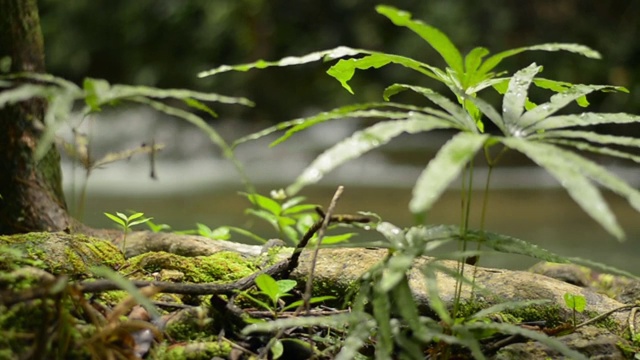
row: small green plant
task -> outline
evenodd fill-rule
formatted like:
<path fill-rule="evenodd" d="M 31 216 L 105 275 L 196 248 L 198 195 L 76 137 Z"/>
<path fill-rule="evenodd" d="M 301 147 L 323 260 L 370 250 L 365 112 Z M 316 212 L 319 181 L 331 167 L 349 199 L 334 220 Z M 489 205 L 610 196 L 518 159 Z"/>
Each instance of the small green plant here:
<path fill-rule="evenodd" d="M 254 216 L 267 222 L 278 232 L 279 237 L 292 244 L 297 244 L 302 237 L 309 229 L 312 225 L 320 219 L 317 205 L 304 203 L 305 197 L 299 196 L 287 198 L 283 191 L 272 191 L 271 197 L 264 196 L 256 193 L 240 193 L 244 196 L 252 203 L 253 208 L 248 208 L 245 213 Z M 325 236 L 322 242 L 324 244 L 333 244 L 349 240 L 356 233 L 344 233 L 344 234 Z M 314 243 L 315 237 L 311 239 L 310 243 Z"/>
<path fill-rule="evenodd" d="M 258 294 L 266 297 L 268 301 L 264 301 L 246 291 L 242 292 L 242 294 L 259 306 L 270 312 L 275 320 L 282 311 L 285 311 L 298 308 L 303 305 L 303 300 L 299 300 L 286 305 L 281 305 L 280 302 L 283 298 L 292 296 L 291 292 L 296 287 L 297 283 L 295 280 L 287 279 L 276 280 L 268 274 L 261 274 L 255 278 L 255 283 L 259 290 Z M 278 338 L 274 338 L 270 341 L 268 346 L 275 360 L 283 354 L 283 348 L 282 341 Z M 312 304 L 334 299 L 336 297 L 330 296 L 322 296 L 318 297 L 313 297 L 309 300 L 309 304 Z"/>
<path fill-rule="evenodd" d="M 575 328 L 577 324 L 576 319 L 576 312 L 581 313 L 585 310 L 586 304 L 586 300 L 584 296 L 569 293 L 565 293 L 563 297 L 564 297 L 565 304 L 568 308 L 572 310 L 572 324 Z"/>
<path fill-rule="evenodd" d="M 127 235 L 132 227 L 138 225 L 143 224 L 154 218 L 144 218 L 144 213 L 139 212 L 135 212 L 128 216 L 120 212 L 116 212 L 116 215 L 104 212 L 105 217 L 106 216 L 120 227 L 121 227 L 124 233 L 122 243 L 122 250 L 124 254 L 126 247 L 126 241 Z"/>
<path fill-rule="evenodd" d="M 256 285 L 259 290 L 258 294 L 265 295 L 269 301 L 264 301 L 252 295 L 247 290 L 242 294 L 261 307 L 271 312 L 274 318 L 277 318 L 280 312 L 298 308 L 299 306 L 303 305 L 303 301 L 300 300 L 292 302 L 286 305 L 282 305 L 279 303 L 283 298 L 292 296 L 291 291 L 297 286 L 297 282 L 295 280 L 287 279 L 276 280 L 268 274 L 260 274 L 255 280 Z M 312 297 L 309 303 L 312 304 L 334 299 L 336 297 L 330 296 L 321 296 L 319 297 Z"/>

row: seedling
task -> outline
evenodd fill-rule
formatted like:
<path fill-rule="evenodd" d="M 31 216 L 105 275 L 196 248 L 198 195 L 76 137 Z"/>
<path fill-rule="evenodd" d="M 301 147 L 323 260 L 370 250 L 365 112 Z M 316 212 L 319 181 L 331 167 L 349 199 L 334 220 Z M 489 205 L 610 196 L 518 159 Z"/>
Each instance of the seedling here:
<path fill-rule="evenodd" d="M 567 293 L 565 293 L 564 296 L 565 305 L 572 310 L 572 324 L 575 329 L 576 323 L 576 312 L 582 313 L 585 309 L 586 305 L 586 300 L 584 296 Z"/>
<path fill-rule="evenodd" d="M 122 251 L 124 254 L 126 247 L 126 238 L 128 233 L 133 226 L 145 223 L 154 218 L 144 218 L 144 213 L 138 212 L 133 213 L 132 215 L 128 216 L 120 212 L 116 212 L 116 215 L 111 214 L 105 212 L 104 214 L 110 219 L 123 229 L 124 234 L 122 244 Z"/>

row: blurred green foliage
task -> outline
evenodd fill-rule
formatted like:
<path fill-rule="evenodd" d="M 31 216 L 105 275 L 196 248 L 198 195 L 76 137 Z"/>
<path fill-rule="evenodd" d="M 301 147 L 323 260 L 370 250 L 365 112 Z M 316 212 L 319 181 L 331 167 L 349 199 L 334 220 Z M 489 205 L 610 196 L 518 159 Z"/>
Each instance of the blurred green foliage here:
<path fill-rule="evenodd" d="M 48 71 L 78 82 L 85 76 L 105 78 L 113 82 L 151 85 L 161 87 L 184 87 L 247 97 L 257 102 L 257 109 L 225 109 L 224 115 L 275 122 L 298 116 L 310 109 L 326 109 L 351 102 L 378 100 L 383 87 L 393 82 L 411 82 L 414 74 L 399 67 L 370 72 L 358 78 L 360 92 L 353 96 L 344 93 L 336 82 L 325 74 L 328 65 L 316 64 L 286 69 L 272 69 L 198 79 L 195 73 L 223 64 L 245 63 L 260 59 L 275 59 L 343 45 L 395 53 L 430 61 L 436 54 L 411 33 L 397 28 L 375 13 L 373 2 L 356 0 L 298 1 L 256 0 L 77 0 L 63 3 L 53 0 L 41 0 L 39 4 L 46 47 Z M 548 42 L 579 42 L 600 51 L 604 61 L 576 61 L 570 54 L 554 54 L 552 65 L 545 61 L 547 53 L 533 53 L 520 56 L 506 64 L 512 71 L 534 62 L 549 66 L 545 77 L 579 83 L 605 83 L 629 87 L 631 95 L 602 94 L 590 100 L 599 111 L 640 113 L 640 2 L 633 0 L 542 0 L 520 1 L 499 0 L 488 2 L 469 0 L 440 0 L 424 1 L 394 0 L 389 4 L 412 12 L 415 16 L 443 30 L 466 52 L 472 44 L 486 46 L 494 52 L 510 48 Z"/>

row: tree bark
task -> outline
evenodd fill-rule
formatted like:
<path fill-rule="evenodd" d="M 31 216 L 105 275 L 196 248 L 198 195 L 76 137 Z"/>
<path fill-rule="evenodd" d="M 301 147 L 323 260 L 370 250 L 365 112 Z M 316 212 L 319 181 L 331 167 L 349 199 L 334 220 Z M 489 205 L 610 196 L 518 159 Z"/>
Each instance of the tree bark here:
<path fill-rule="evenodd" d="M 34 154 L 41 134 L 43 116 L 46 106 L 45 99 L 31 99 L 0 109 L 0 197 L 0 234 L 10 234 L 34 231 L 60 231 L 68 229 L 70 221 L 67 211 L 61 185 L 60 155 L 53 144 L 42 160 L 36 161 Z M 9 56 L 12 62 L 10 72 L 45 72 L 43 41 L 36 0 L 0 0 L 0 58 Z"/>

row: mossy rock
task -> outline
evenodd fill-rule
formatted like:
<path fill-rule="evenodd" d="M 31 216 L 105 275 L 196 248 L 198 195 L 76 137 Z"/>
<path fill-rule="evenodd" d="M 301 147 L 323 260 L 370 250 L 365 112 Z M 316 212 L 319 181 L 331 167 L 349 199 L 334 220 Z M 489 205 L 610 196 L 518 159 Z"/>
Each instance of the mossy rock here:
<path fill-rule="evenodd" d="M 116 269 L 125 264 L 125 260 L 120 250 L 109 241 L 83 235 L 74 234 L 41 232 L 6 236 L 0 236 L 0 246 L 8 247 L 17 250 L 30 260 L 35 260 L 34 265 L 53 274 L 65 274 L 70 275 L 74 278 L 83 278 L 91 275 L 90 268 L 101 265 Z M 8 269 L 14 267 L 10 264 L 11 258 L 2 256 L 0 262 L 0 269 Z"/>

